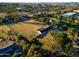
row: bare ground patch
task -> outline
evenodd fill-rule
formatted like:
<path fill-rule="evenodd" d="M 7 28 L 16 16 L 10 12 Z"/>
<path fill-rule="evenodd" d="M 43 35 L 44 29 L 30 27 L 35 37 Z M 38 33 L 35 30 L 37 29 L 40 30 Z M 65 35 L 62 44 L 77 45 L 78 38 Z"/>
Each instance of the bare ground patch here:
<path fill-rule="evenodd" d="M 15 24 L 11 25 L 9 25 L 9 27 L 19 33 L 25 37 L 30 40 L 38 35 L 40 33 L 36 32 L 38 29 L 39 29 L 47 27 L 48 26 L 43 25 L 39 25 L 31 24 L 27 23 L 29 24 L 25 23 L 20 22 L 20 23 Z"/>

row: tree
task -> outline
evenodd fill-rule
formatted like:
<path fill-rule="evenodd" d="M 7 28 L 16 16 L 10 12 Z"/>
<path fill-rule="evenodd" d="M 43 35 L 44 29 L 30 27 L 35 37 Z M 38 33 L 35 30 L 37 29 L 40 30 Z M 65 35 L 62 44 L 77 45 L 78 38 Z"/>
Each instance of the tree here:
<path fill-rule="evenodd" d="M 0 17 L 0 23 L 6 22 L 5 21 L 5 19 Z"/>
<path fill-rule="evenodd" d="M 75 25 L 79 25 L 79 20 L 74 20 Z"/>
<path fill-rule="evenodd" d="M 71 22 L 72 20 L 73 22 L 73 17 L 71 16 L 66 19 Z"/>
<path fill-rule="evenodd" d="M 35 38 L 33 38 L 31 42 L 31 45 L 29 51 L 28 50 L 27 56 L 35 56 L 33 57 L 38 56 L 42 56 L 42 54 L 38 53 L 37 52 L 41 45 L 41 43 Z"/>
<path fill-rule="evenodd" d="M 33 38 L 32 41 L 32 43 L 36 44 L 37 42 L 38 44 L 38 40 L 35 38 Z"/>
<path fill-rule="evenodd" d="M 36 39 L 38 38 L 33 38 L 31 42 L 33 44 L 35 44 L 38 48 L 43 44 L 39 42 L 40 41 Z"/>
<path fill-rule="evenodd" d="M 73 28 L 69 28 L 68 31 L 68 37 L 72 40 L 76 40 L 78 37 L 78 33 L 77 29 Z"/>
<path fill-rule="evenodd" d="M 26 43 L 28 44 L 23 45 L 22 48 L 24 52 L 27 52 L 29 50 L 30 44 Z"/>
<path fill-rule="evenodd" d="M 38 47 L 34 44 L 32 44 L 27 54 L 27 56 L 33 56 L 34 54 L 34 52 L 37 48 Z"/>
<path fill-rule="evenodd" d="M 13 55 L 13 57 L 20 57 L 21 56 L 20 52 L 15 52 Z"/>
<path fill-rule="evenodd" d="M 70 39 L 68 38 L 66 33 L 62 32 L 58 32 L 57 34 L 56 32 L 55 39 L 56 41 L 59 46 L 60 46 L 61 50 L 62 51 L 69 55 L 70 50 L 71 52 L 70 46 L 72 49 L 72 43 Z"/>
<path fill-rule="evenodd" d="M 32 56 L 37 57 L 42 57 L 44 56 L 40 53 L 36 53 Z"/>

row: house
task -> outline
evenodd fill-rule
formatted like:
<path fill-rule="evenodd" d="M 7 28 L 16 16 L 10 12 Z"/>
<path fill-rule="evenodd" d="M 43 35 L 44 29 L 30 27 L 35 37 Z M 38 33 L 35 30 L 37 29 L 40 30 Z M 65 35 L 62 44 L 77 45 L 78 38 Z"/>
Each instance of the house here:
<path fill-rule="evenodd" d="M 76 12 L 74 13 L 79 14 L 79 10 L 75 10 L 72 12 Z"/>
<path fill-rule="evenodd" d="M 7 40 L 0 43 L 0 56 L 7 57 L 9 57 L 13 55 L 13 53 L 18 52 L 22 51 L 21 50 L 21 48 L 14 42 Z"/>
<path fill-rule="evenodd" d="M 8 15 L 5 13 L 0 13 L 0 17 L 3 18 L 4 18 Z"/>
<path fill-rule="evenodd" d="M 58 32 L 60 31 L 54 28 L 49 26 L 49 27 L 45 29 L 39 30 L 39 35 L 35 38 L 42 38 L 47 35 L 45 34 L 48 34 L 48 31 Z"/>
<path fill-rule="evenodd" d="M 15 8 L 19 10 L 23 8 L 20 7 Z"/>
<path fill-rule="evenodd" d="M 54 23 L 58 23 L 60 21 L 58 20 L 54 20 L 50 19 L 49 22 L 53 24 Z"/>
<path fill-rule="evenodd" d="M 68 17 L 73 16 L 77 13 L 73 12 L 69 12 L 61 15 L 63 17 Z"/>
<path fill-rule="evenodd" d="M 75 18 L 79 19 L 79 10 L 74 10 L 73 12 L 77 13 L 76 14 Z"/>
<path fill-rule="evenodd" d="M 27 15 L 20 15 L 21 20 L 28 20 L 30 17 Z"/>
<path fill-rule="evenodd" d="M 72 11 L 71 9 L 61 9 L 60 12 L 60 13 L 64 14 L 63 13 L 73 12 Z"/>

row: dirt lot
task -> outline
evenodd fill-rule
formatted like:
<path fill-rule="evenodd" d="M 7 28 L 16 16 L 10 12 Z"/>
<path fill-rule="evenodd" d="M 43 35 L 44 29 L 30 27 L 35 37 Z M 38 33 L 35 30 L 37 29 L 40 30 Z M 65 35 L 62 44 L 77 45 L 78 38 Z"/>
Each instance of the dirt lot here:
<path fill-rule="evenodd" d="M 38 35 L 38 31 L 37 33 L 36 31 L 41 28 L 46 28 L 48 26 L 42 25 L 36 25 L 38 24 L 34 25 L 36 24 L 32 24 L 20 22 L 19 23 L 11 25 L 9 25 L 9 27 L 19 33 L 25 37 L 30 40 Z"/>

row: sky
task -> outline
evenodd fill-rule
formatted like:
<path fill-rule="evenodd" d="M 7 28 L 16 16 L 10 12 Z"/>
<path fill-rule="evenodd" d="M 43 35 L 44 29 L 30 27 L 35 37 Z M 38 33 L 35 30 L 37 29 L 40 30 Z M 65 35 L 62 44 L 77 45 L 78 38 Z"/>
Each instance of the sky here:
<path fill-rule="evenodd" d="M 34 2 L 32 3 L 39 2 L 79 2 L 79 0 L 0 0 L 0 2 L 24 2 L 28 3 L 29 1 L 29 3 Z"/>

